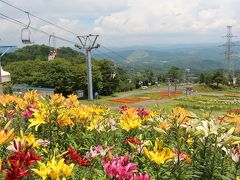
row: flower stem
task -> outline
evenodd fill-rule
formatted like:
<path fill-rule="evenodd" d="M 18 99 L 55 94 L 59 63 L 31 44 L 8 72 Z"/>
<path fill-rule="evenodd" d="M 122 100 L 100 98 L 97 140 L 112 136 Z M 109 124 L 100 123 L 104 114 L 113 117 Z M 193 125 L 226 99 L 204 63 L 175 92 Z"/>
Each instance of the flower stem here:
<path fill-rule="evenodd" d="M 237 175 L 239 164 L 238 162 L 235 167 L 235 179 L 237 179 Z"/>

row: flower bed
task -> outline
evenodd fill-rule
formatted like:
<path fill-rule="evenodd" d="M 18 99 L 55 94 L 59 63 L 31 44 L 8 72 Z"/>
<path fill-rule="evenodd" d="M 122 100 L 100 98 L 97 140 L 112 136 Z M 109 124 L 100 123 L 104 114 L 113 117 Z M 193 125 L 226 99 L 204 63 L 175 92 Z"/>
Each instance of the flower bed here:
<path fill-rule="evenodd" d="M 224 94 L 224 96 L 229 97 L 240 97 L 240 94 Z"/>
<path fill-rule="evenodd" d="M 132 104 L 141 102 L 145 101 L 150 100 L 152 99 L 147 97 L 143 97 L 139 98 L 141 97 L 135 97 L 137 98 L 131 97 L 133 98 L 125 98 L 111 99 L 108 101 L 115 102 L 123 104 Z"/>
<path fill-rule="evenodd" d="M 128 180 L 170 179 L 239 179 L 240 149 L 240 136 L 239 131 L 240 115 L 231 113 L 221 117 L 213 117 L 208 113 L 198 116 L 182 108 L 176 107 L 170 112 L 161 112 L 125 106 L 120 107 L 119 112 L 112 112 L 108 107 L 94 106 L 86 106 L 79 104 L 77 97 L 72 95 L 67 98 L 57 94 L 50 98 L 39 97 L 36 92 L 28 92 L 22 97 L 6 95 L 0 97 L 0 179 L 12 180 L 27 179 L 105 179 Z"/>
<path fill-rule="evenodd" d="M 232 113 L 236 114 L 240 114 L 240 109 L 239 108 L 237 109 L 231 109 L 227 110 L 227 114 L 228 112 L 229 114 Z"/>
<path fill-rule="evenodd" d="M 156 93 L 160 95 L 160 97 L 165 99 L 166 98 L 172 98 L 177 97 L 182 95 L 182 92 L 170 92 L 170 96 L 169 97 L 168 92 L 159 92 L 161 93 Z"/>

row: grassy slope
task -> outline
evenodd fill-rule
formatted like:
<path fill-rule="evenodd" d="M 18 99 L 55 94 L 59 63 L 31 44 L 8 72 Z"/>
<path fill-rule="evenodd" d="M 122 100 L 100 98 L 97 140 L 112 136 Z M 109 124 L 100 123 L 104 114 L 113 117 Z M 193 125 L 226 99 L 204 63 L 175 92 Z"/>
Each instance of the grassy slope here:
<path fill-rule="evenodd" d="M 240 97 L 228 97 L 223 94 L 236 94 L 240 95 L 239 88 L 231 88 L 223 86 L 219 90 L 214 90 L 205 86 L 201 85 L 192 85 L 195 93 L 191 96 L 186 96 L 184 93 L 181 97 L 169 99 L 161 101 L 161 98 L 154 92 L 158 90 L 158 87 L 153 87 L 147 90 L 140 90 L 140 89 L 132 91 L 126 92 L 117 93 L 112 96 L 102 97 L 99 99 L 92 102 L 85 100 L 79 101 L 83 104 L 91 104 L 107 106 L 113 109 L 117 110 L 119 106 L 124 105 L 119 103 L 109 101 L 109 99 L 121 98 L 130 97 L 149 97 L 155 100 L 159 104 L 148 104 L 141 106 L 141 105 L 137 107 L 142 107 L 150 109 L 160 109 L 168 111 L 177 106 L 182 107 L 195 113 L 210 112 L 211 114 L 218 115 L 225 114 L 227 110 L 231 109 L 235 109 L 239 107 L 240 103 Z M 135 106 L 133 104 L 129 106 Z"/>

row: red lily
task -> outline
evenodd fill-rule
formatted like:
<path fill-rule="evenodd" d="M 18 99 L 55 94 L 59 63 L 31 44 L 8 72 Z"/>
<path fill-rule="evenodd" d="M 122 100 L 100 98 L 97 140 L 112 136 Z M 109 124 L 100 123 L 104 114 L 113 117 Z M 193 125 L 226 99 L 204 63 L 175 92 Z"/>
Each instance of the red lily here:
<path fill-rule="evenodd" d="M 3 171 L 6 175 L 6 180 L 17 180 L 27 176 L 30 176 L 29 172 L 30 170 L 29 165 L 30 167 L 32 166 L 38 161 L 42 159 L 41 157 L 36 155 L 33 151 L 31 151 L 30 147 L 27 147 L 23 149 L 21 145 L 18 147 L 18 151 L 13 152 L 13 155 L 9 157 L 8 158 L 7 160 L 9 168 L 8 169 L 4 169 Z"/>
<path fill-rule="evenodd" d="M 80 157 L 82 156 L 78 153 L 77 153 L 75 149 L 71 147 L 68 147 L 68 155 L 70 156 L 65 155 L 64 159 L 65 157 L 65 160 L 68 156 L 70 160 L 71 159 L 73 163 L 78 164 L 80 166 L 87 166 L 89 162 L 88 161 L 88 160 L 83 157 Z"/>

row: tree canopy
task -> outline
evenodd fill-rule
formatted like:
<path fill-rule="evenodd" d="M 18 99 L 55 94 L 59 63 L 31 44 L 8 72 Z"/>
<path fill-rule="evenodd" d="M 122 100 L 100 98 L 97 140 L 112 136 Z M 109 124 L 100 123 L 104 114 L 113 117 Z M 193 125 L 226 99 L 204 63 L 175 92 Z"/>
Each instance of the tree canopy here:
<path fill-rule="evenodd" d="M 27 46 L 16 51 L 6 55 L 3 60 L 5 65 L 4 69 L 10 72 L 13 84 L 27 84 L 36 87 L 40 87 L 55 88 L 55 92 L 64 94 L 65 95 L 69 94 L 77 90 L 84 90 L 87 94 L 87 69 L 86 62 L 84 54 L 78 52 L 68 47 L 57 48 L 58 54 L 57 58 L 51 61 L 46 61 L 50 51 L 50 47 L 43 45 L 34 45 L 32 46 Z M 123 71 L 112 62 L 107 60 L 103 60 L 97 61 L 93 59 L 92 62 L 93 84 L 94 91 L 98 91 L 100 95 L 109 95 L 121 89 L 126 90 L 120 87 L 120 81 L 127 81 L 127 77 L 119 71 Z"/>

